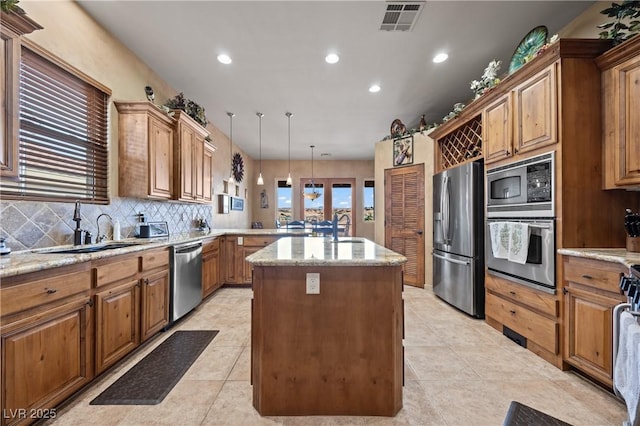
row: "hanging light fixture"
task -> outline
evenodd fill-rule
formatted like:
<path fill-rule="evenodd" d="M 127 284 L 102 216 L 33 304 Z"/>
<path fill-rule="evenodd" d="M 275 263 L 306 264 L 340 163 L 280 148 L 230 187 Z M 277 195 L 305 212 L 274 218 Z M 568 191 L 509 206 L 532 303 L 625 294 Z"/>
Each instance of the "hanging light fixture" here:
<path fill-rule="evenodd" d="M 291 168 L 291 157 L 290 153 L 291 149 L 291 132 L 290 128 L 291 128 L 290 124 L 292 113 L 286 111 L 285 115 L 287 116 L 288 120 L 288 165 L 289 171 L 288 176 L 286 181 L 286 185 L 290 186 L 292 185 Z"/>
<path fill-rule="evenodd" d="M 232 156 L 233 158 L 232 149 L 232 139 L 233 141 L 232 134 L 232 124 L 233 118 L 235 114 L 231 112 L 227 112 L 228 117 L 229 115 L 230 121 L 230 135 L 229 133 L 230 141 L 230 172 L 228 181 L 229 185 L 234 184 L 233 167 L 233 163 Z"/>
<path fill-rule="evenodd" d="M 261 126 L 262 118 L 264 114 L 260 112 L 256 113 L 256 114 L 259 118 L 259 154 L 260 170 L 259 175 L 257 181 L 257 185 L 264 185 L 264 183 L 261 171 L 262 170 L 261 149 L 262 146 L 261 141 Z"/>
<path fill-rule="evenodd" d="M 314 183 L 313 174 L 313 152 L 315 145 L 310 146 L 312 152 L 311 157 L 311 176 L 310 185 L 305 185 L 303 188 L 303 196 L 308 199 L 313 200 L 317 199 L 321 196 L 320 192 L 316 188 Z M 310 187 L 310 191 L 306 191 L 306 187 Z"/>

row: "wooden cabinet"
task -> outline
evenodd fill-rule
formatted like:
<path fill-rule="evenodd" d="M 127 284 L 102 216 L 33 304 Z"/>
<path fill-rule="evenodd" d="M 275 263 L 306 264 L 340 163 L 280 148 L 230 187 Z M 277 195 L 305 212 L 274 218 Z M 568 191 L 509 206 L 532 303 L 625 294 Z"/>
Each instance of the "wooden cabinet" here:
<path fill-rule="evenodd" d="M 26 424 L 36 419 L 17 415 L 19 408 L 27 412 L 39 413 L 44 417 L 55 415 L 53 408 L 90 381 L 94 377 L 93 362 L 93 304 L 90 296 L 91 272 L 88 263 L 2 279 L 0 294 L 2 305 L 0 325 L 2 364 L 1 408 L 3 425 Z"/>
<path fill-rule="evenodd" d="M 0 55 L 2 59 L 0 69 L 0 175 L 4 177 L 14 177 L 18 175 L 18 136 L 19 124 L 18 103 L 19 75 L 21 44 L 21 36 L 43 28 L 25 14 L 0 12 Z"/>
<path fill-rule="evenodd" d="M 564 359 L 570 365 L 606 385 L 612 388 L 612 312 L 614 306 L 625 301 L 625 296 L 621 294 L 618 285 L 620 277 L 627 269 L 622 265 L 601 261 L 569 256 L 563 256 L 564 272 L 564 314 L 565 332 Z"/>
<path fill-rule="evenodd" d="M 485 305 L 485 313 L 487 323 L 501 332 L 507 327 L 521 335 L 527 339 L 526 347 L 551 363 L 559 367 L 561 366 L 560 340 L 560 304 L 556 295 L 543 292 L 491 275 L 487 274 L 485 280 L 486 292 Z"/>
<path fill-rule="evenodd" d="M 597 59 L 598 66 L 602 69 L 603 109 L 604 179 L 603 185 L 605 189 L 612 189 L 630 187 L 640 187 L 640 38 L 636 37 L 627 42 L 623 43 L 608 51 Z"/>
<path fill-rule="evenodd" d="M 220 238 L 214 238 L 203 243 L 202 268 L 202 292 L 203 298 L 211 294 L 221 286 L 220 273 Z"/>
<path fill-rule="evenodd" d="M 168 324 L 169 310 L 169 257 L 166 248 L 141 252 L 138 256 L 126 255 L 110 258 L 101 259 L 96 266 L 96 373 L 102 372 Z"/>
<path fill-rule="evenodd" d="M 510 157 L 516 154 L 531 151 L 557 142 L 557 109 L 558 99 L 556 78 L 556 70 L 559 62 L 555 62 L 526 80 L 488 106 L 483 111 L 483 134 L 485 163 L 490 163 Z"/>
<path fill-rule="evenodd" d="M 240 258 L 241 260 L 241 266 L 242 282 L 245 284 L 252 284 L 252 265 L 246 261 L 246 257 L 254 253 L 272 243 L 280 237 L 263 235 L 264 236 L 245 236 L 243 239 L 243 245 Z"/>
<path fill-rule="evenodd" d="M 252 284 L 252 266 L 245 259 L 247 256 L 276 241 L 281 236 L 265 235 L 235 235 L 233 236 L 225 236 L 223 244 L 224 249 L 223 254 L 225 268 L 224 279 L 225 284 Z"/>
<path fill-rule="evenodd" d="M 175 184 L 178 189 L 176 196 L 177 200 L 195 202 L 211 201 L 211 190 L 206 201 L 204 194 L 205 179 L 204 175 L 205 147 L 205 138 L 209 135 L 208 131 L 197 123 L 185 113 L 181 111 L 176 111 L 175 116 L 177 120 L 177 127 L 175 145 L 176 158 L 175 179 Z M 206 155 L 211 155 L 212 147 L 208 146 L 210 152 Z M 211 168 L 210 164 L 207 168 Z"/>
<path fill-rule="evenodd" d="M 140 341 L 142 342 L 162 330 L 169 322 L 170 288 L 169 257 L 166 249 L 143 252 L 141 256 L 141 270 L 142 274 L 141 281 L 141 324 Z"/>
<path fill-rule="evenodd" d="M 119 195 L 140 198 L 171 199 L 173 191 L 174 120 L 150 102 L 114 102 L 119 114 L 118 128 L 119 140 Z"/>
<path fill-rule="evenodd" d="M 238 266 L 241 253 L 237 250 L 238 236 L 225 236 L 222 241 L 223 253 L 223 270 L 224 284 L 240 284 L 240 279 L 239 268 Z"/>
<path fill-rule="evenodd" d="M 215 147 L 205 141 L 204 145 L 203 162 L 203 171 L 202 169 L 203 176 L 202 183 L 203 189 L 202 200 L 207 203 L 210 203 L 213 199 L 213 154 L 215 151 Z"/>

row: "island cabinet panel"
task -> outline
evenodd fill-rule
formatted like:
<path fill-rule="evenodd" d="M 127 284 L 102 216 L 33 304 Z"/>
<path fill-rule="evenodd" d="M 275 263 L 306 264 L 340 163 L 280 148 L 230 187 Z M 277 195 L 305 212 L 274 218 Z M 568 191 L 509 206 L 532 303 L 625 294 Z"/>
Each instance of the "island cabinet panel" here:
<path fill-rule="evenodd" d="M 51 409 L 90 381 L 94 377 L 93 360 L 93 304 L 90 295 L 91 279 L 89 262 L 5 278 L 0 283 L 0 298 L 2 305 L 0 312 L 0 350 L 2 359 L 0 397 L 1 425 L 8 425 L 33 423 L 37 419 L 18 415 L 18 410 L 53 415 Z"/>
<path fill-rule="evenodd" d="M 266 266 L 254 265 L 252 316 L 252 377 L 254 406 L 261 415 L 358 415 L 393 416 L 402 408 L 403 363 L 402 331 L 402 266 Z M 320 273 L 320 294 L 306 294 L 306 273 Z"/>
<path fill-rule="evenodd" d="M 622 265 L 614 263 L 563 255 L 565 306 L 564 312 L 565 332 L 564 358 L 567 363 L 610 388 L 613 386 L 613 371 L 612 360 L 613 346 L 612 327 L 613 309 L 617 304 L 625 302 L 625 296 L 621 294 L 618 285 L 620 277 L 627 269 Z"/>
<path fill-rule="evenodd" d="M 611 189 L 629 187 L 640 187 L 640 130 L 640 39 L 637 37 L 619 45 L 600 56 L 597 60 L 598 64 L 602 70 L 603 106 L 603 113 L 604 170 L 605 174 L 604 185 L 605 189 Z"/>

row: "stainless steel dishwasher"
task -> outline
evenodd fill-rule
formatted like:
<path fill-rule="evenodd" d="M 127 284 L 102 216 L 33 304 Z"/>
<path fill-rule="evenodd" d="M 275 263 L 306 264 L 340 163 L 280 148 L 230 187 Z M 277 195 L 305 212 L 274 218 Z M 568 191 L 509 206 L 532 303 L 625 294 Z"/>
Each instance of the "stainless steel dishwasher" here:
<path fill-rule="evenodd" d="M 185 315 L 197 306 L 202 300 L 202 241 L 196 241 L 172 246 L 170 253 L 171 255 L 171 282 L 170 323 L 173 323 Z"/>

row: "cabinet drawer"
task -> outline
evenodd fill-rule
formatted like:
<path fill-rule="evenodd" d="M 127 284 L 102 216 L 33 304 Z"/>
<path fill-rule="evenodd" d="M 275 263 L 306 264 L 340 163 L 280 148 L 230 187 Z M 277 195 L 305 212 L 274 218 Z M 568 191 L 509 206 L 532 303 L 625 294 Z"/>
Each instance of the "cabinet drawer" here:
<path fill-rule="evenodd" d="M 97 287 L 135 276 L 138 272 L 139 259 L 137 255 L 124 255 L 128 257 L 115 261 L 109 258 L 104 260 L 112 262 L 96 267 L 96 285 Z"/>
<path fill-rule="evenodd" d="M 142 271 L 146 271 L 162 267 L 169 267 L 169 254 L 168 249 L 164 248 L 165 249 L 147 251 L 143 252 L 141 256 L 142 261 L 141 268 Z"/>
<path fill-rule="evenodd" d="M 59 300 L 90 289 L 91 287 L 91 270 L 84 271 L 65 273 L 35 280 L 28 280 L 21 284 L 4 287 L 0 290 L 0 302 L 1 312 L 3 316 L 21 311 L 47 303 Z"/>
<path fill-rule="evenodd" d="M 216 238 L 217 239 L 208 240 L 204 241 L 203 246 L 203 254 L 206 254 L 212 252 L 218 252 L 220 247 L 220 240 Z"/>
<path fill-rule="evenodd" d="M 616 293 L 620 292 L 619 285 L 620 275 L 629 271 L 623 265 L 615 263 L 603 261 L 588 259 L 572 256 L 564 256 L 564 278 L 565 280 Z"/>
<path fill-rule="evenodd" d="M 503 296 L 531 307 L 536 310 L 554 317 L 559 317 L 559 302 L 554 295 L 549 294 L 531 289 L 522 285 L 511 283 L 503 279 L 487 274 L 485 280 L 485 285 L 487 289 L 493 292 L 498 293 Z"/>
<path fill-rule="evenodd" d="M 486 299 L 486 315 L 493 318 L 509 328 L 524 336 L 552 353 L 557 354 L 559 350 L 558 340 L 558 322 L 540 315 L 510 301 L 487 292 Z"/>
<path fill-rule="evenodd" d="M 244 246 L 249 246 L 264 247 L 276 241 L 279 237 L 271 236 L 244 236 Z"/>

